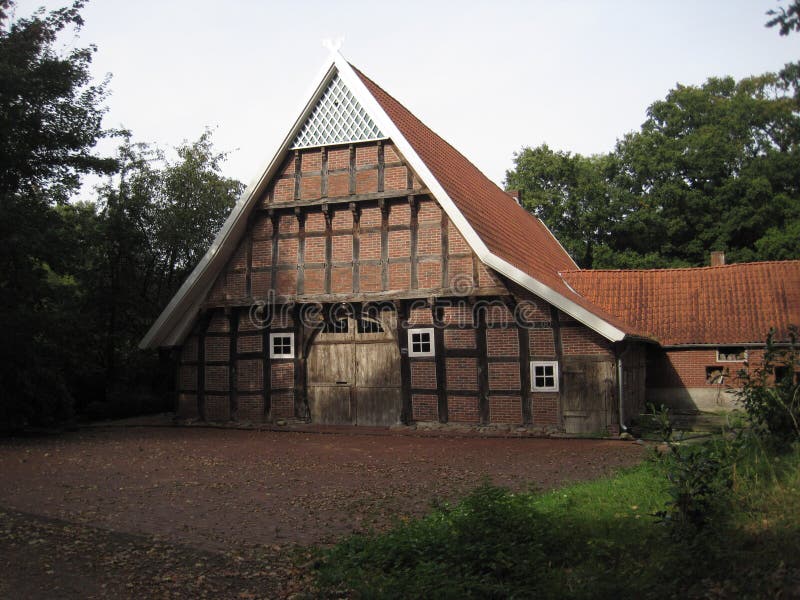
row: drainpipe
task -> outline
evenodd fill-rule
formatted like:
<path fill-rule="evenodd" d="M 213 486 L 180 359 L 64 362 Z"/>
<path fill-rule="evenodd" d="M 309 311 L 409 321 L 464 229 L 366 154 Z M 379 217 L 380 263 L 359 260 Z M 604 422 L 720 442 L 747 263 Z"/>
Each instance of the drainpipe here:
<path fill-rule="evenodd" d="M 618 403 L 619 423 L 621 432 L 628 429 L 624 423 L 623 396 L 623 391 L 624 387 L 623 382 L 623 357 L 631 350 L 631 345 L 627 344 L 622 352 L 617 356 L 618 382 Z"/>

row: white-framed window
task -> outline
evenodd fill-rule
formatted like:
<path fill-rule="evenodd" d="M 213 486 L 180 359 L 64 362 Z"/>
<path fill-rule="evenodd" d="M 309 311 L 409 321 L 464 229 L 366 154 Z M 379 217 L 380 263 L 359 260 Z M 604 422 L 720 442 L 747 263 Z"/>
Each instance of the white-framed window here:
<path fill-rule="evenodd" d="M 416 328 L 408 330 L 408 353 L 409 357 L 427 357 L 435 355 L 434 338 L 434 328 Z"/>
<path fill-rule="evenodd" d="M 717 349 L 717 362 L 742 362 L 746 361 L 748 357 L 747 350 L 743 347 L 721 347 Z"/>
<path fill-rule="evenodd" d="M 294 358 L 294 335 L 291 333 L 271 333 L 269 336 L 269 354 L 270 358 Z"/>
<path fill-rule="evenodd" d="M 558 361 L 531 361 L 531 390 L 540 392 L 547 391 L 558 391 Z"/>

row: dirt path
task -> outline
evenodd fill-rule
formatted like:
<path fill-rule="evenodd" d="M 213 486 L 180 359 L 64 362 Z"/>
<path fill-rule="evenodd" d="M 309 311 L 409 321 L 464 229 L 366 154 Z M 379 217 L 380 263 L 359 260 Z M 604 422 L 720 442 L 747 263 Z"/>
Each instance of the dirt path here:
<path fill-rule="evenodd" d="M 433 499 L 455 499 L 487 478 L 514 489 L 546 489 L 571 481 L 593 478 L 641 460 L 643 449 L 635 444 L 595 440 L 440 438 L 400 435 L 331 434 L 176 428 L 90 429 L 57 437 L 0 441 L 0 508 L 8 510 L 0 514 L 0 567 L 9 574 L 24 556 L 31 565 L 35 556 L 66 556 L 66 567 L 79 573 L 95 573 L 87 581 L 103 581 L 98 566 L 117 554 L 115 543 L 127 548 L 128 561 L 159 584 L 157 593 L 170 597 L 169 587 L 151 578 L 161 577 L 156 558 L 169 548 L 177 570 L 207 584 L 221 572 L 239 573 L 220 581 L 242 580 L 242 572 L 261 573 L 257 588 L 264 594 L 270 580 L 284 591 L 273 590 L 264 597 L 291 595 L 296 588 L 286 583 L 299 578 L 286 551 L 296 545 L 326 544 L 354 531 L 388 526 L 395 518 L 423 514 Z M 106 537 L 107 549 L 97 553 L 87 540 L 94 558 L 52 550 L 72 538 L 87 539 Z M 10 575 L 0 575 L 0 596 L 15 589 Z M 95 592 L 51 597 L 113 597 L 101 586 Z M 26 527 L 43 542 L 22 546 Z M 202 596 L 202 586 L 189 593 L 188 578 L 177 576 L 190 596 Z M 274 572 L 264 574 L 258 565 L 273 564 Z M 41 563 L 43 574 L 58 569 Z M 212 591 L 211 596 L 236 597 Z M 27 575 L 20 570 L 16 585 Z M 249 588 L 238 591 L 248 598 Z"/>

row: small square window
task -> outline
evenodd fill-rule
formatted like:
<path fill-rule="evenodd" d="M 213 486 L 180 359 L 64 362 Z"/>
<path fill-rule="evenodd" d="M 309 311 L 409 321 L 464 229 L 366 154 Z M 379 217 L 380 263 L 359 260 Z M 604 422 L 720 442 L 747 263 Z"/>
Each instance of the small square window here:
<path fill-rule="evenodd" d="M 270 336 L 270 358 L 294 358 L 294 335 L 291 333 L 272 333 Z"/>
<path fill-rule="evenodd" d="M 433 328 L 425 328 L 423 329 L 408 329 L 408 349 L 410 357 L 414 357 L 435 356 Z"/>
<path fill-rule="evenodd" d="M 532 391 L 558 391 L 558 365 L 557 361 L 531 361 L 531 387 Z"/>

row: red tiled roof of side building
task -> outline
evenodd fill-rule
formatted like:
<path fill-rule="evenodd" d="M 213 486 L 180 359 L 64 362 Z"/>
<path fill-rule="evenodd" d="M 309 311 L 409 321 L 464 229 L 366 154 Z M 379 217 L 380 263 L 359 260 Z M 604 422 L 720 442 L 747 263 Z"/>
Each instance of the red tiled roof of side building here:
<path fill-rule="evenodd" d="M 653 270 L 592 270 L 563 272 L 562 276 L 578 293 L 638 330 L 647 332 L 665 346 L 703 344 L 739 344 L 763 342 L 771 328 L 776 328 L 776 339 L 787 339 L 787 325 L 800 325 L 800 260 L 746 263 L 712 267 Z"/>
<path fill-rule="evenodd" d="M 462 154 L 430 129 L 388 93 L 353 66 L 354 70 L 379 104 L 423 161 L 491 252 L 562 295 L 627 333 L 637 335 L 641 333 L 575 293 L 564 282 L 558 272 L 577 268 L 575 264 L 560 244 L 542 222 L 527 211 L 489 179 Z"/>

